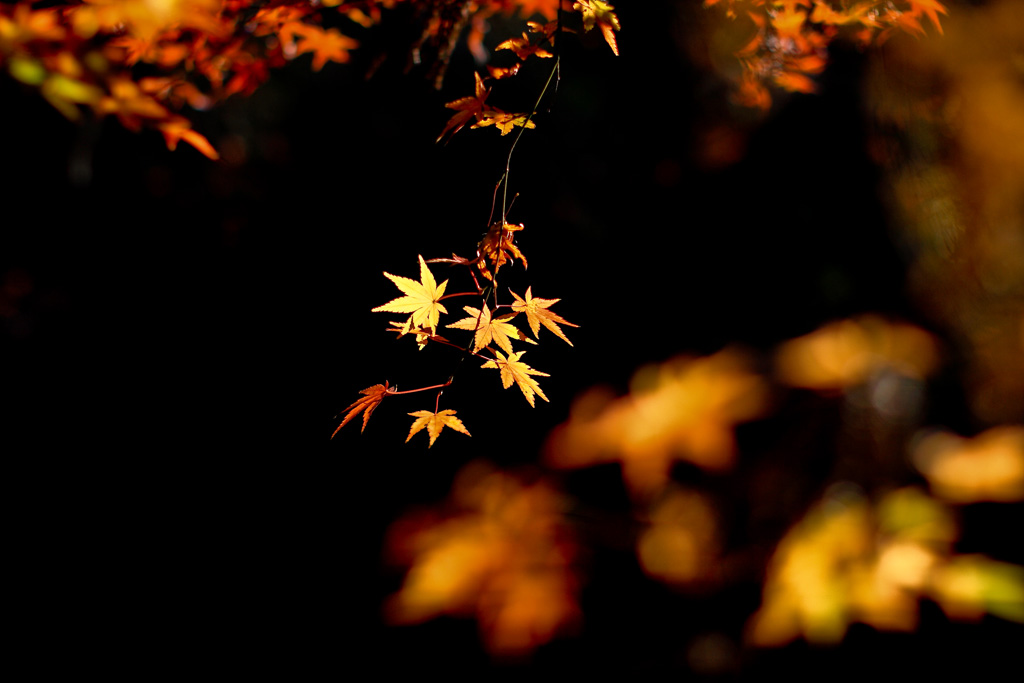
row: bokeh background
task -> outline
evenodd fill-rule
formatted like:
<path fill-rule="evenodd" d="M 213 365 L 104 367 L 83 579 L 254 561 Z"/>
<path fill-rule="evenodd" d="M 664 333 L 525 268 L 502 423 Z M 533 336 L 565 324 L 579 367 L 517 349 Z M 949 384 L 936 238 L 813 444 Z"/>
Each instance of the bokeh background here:
<path fill-rule="evenodd" d="M 767 114 L 730 103 L 729 58 L 742 36 L 698 2 L 657 1 L 617 6 L 623 27 L 618 58 L 594 35 L 564 42 L 560 86 L 512 157 L 511 189 L 519 193 L 508 219 L 526 226 L 518 241 L 531 266 L 514 276 L 515 289 L 562 300 L 555 310 L 581 327 L 568 332 L 573 348 L 545 333 L 527 355 L 551 401 L 530 409 L 516 390 L 502 391 L 493 373 L 464 370 L 441 404 L 456 409 L 474 437 L 447 433 L 428 451 L 422 435 L 405 444 L 410 412 L 430 407 L 415 396 L 381 406 L 363 435 L 350 424 L 325 448 L 337 414 L 368 386 L 388 380 L 404 389 L 445 380 L 452 355 L 384 332 L 388 316 L 369 311 L 396 295 L 382 271 L 415 277 L 417 256 L 470 255 L 484 230 L 511 140 L 491 130 L 463 130 L 447 144 L 434 143 L 449 114 L 442 104 L 470 92 L 474 59 L 457 47 L 440 93 L 414 68 L 406 74 L 409 27 L 386 24 L 363 36 L 351 63 L 310 72 L 308 56 L 281 69 L 255 94 L 193 119 L 223 155 L 215 164 L 188 148 L 169 153 L 156 133 L 131 134 L 111 120 L 74 125 L 11 78 L 1 80 L 4 147 L 0 280 L 5 407 L 26 598 L 25 643 L 61 642 L 66 659 L 115 671 L 338 673 L 369 664 L 380 674 L 524 672 L 686 674 L 716 679 L 800 671 L 913 674 L 1010 661 L 1021 626 L 989 617 L 981 625 L 953 623 L 927 601 L 916 634 L 887 634 L 856 624 L 838 647 L 742 648 L 742 627 L 761 602 L 761 577 L 754 570 L 717 593 L 679 593 L 642 575 L 629 541 L 629 498 L 614 464 L 565 475 L 561 483 L 587 509 L 578 525 L 589 546 L 581 632 L 543 647 L 527 661 L 496 662 L 483 650 L 473 620 L 444 618 L 410 628 L 385 625 L 381 604 L 402 585 L 402 570 L 385 562 L 386 531 L 403 513 L 444 500 L 456 473 L 474 458 L 513 468 L 537 463 L 547 434 L 568 416 L 572 398 L 596 384 L 624 394 L 636 368 L 681 354 L 711 354 L 730 344 L 763 354 L 828 322 L 871 311 L 919 325 L 940 338 L 947 364 L 930 382 L 919 422 L 967 434 L 1024 417 L 1022 280 L 1024 92 L 1019 1 L 952 4 L 945 36 L 897 36 L 876 52 L 836 42 L 816 95 L 780 94 Z M 752 544 L 752 566 L 835 478 L 846 400 L 783 399 L 772 422 L 754 424 L 740 436 L 750 455 L 728 479 L 683 466 L 675 479 L 711 490 L 740 519 L 757 505 L 758 476 L 786 482 L 788 498 L 767 516 Z M 963 508 L 961 550 L 1022 564 L 1020 504 Z M 493 102 L 528 107 L 548 74 L 544 63 L 529 65 Z M 494 21 L 494 42 L 519 30 Z M 68 663 L 44 657 L 42 669 Z"/>

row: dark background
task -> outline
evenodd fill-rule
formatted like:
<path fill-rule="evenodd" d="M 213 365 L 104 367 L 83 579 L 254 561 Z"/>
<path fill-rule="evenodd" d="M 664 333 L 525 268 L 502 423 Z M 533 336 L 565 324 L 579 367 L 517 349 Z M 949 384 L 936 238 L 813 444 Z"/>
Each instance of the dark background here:
<path fill-rule="evenodd" d="M 479 646 L 474 622 L 443 619 L 417 628 L 387 629 L 378 618 L 381 600 L 400 586 L 402 574 L 381 564 L 383 532 L 410 506 L 443 500 L 455 472 L 475 457 L 510 466 L 536 462 L 545 433 L 566 418 L 572 396 L 598 383 L 623 391 L 635 368 L 682 353 L 705 354 L 734 342 L 761 351 L 834 319 L 870 310 L 922 322 L 904 295 L 904 270 L 879 199 L 879 172 L 867 157 L 858 86 L 865 56 L 837 46 L 818 95 L 783 97 L 763 120 L 730 105 L 728 85 L 690 60 L 685 49 L 702 40 L 700 3 L 622 3 L 618 59 L 595 36 L 565 41 L 560 87 L 512 157 L 510 222 L 526 224 L 518 242 L 531 264 L 506 282 L 518 291 L 561 300 L 555 310 L 581 327 L 567 330 L 573 349 L 546 332 L 523 360 L 553 376 L 540 381 L 551 402 L 530 409 L 516 389 L 501 391 L 495 372 L 462 371 L 441 405 L 457 409 L 473 438 L 449 432 L 429 451 L 423 433 L 404 445 L 411 413 L 433 401 L 412 396 L 380 408 L 363 435 L 350 424 L 325 448 L 335 417 L 365 387 L 388 380 L 405 388 L 444 381 L 455 359 L 444 347 L 423 350 L 383 330 L 391 317 L 369 311 L 398 295 L 381 271 L 417 278 L 417 256 L 471 255 L 484 229 L 512 137 L 466 128 L 445 145 L 433 142 L 450 114 L 442 104 L 472 91 L 472 57 L 458 47 L 441 93 L 432 89 L 419 68 L 403 74 L 410 29 L 385 23 L 346 64 L 311 73 L 307 56 L 280 71 L 255 95 L 193 118 L 225 157 L 213 163 L 185 145 L 168 153 L 158 133 L 129 133 L 112 120 L 72 125 L 32 92 L 7 78 L 0 83 L 5 141 L 0 269 L 11 305 L 0 319 L 17 567 L 24 576 L 22 637 L 45 668 L 70 664 L 112 672 L 343 673 L 364 662 L 384 673 L 479 673 L 493 666 Z M 527 671 L 692 673 L 685 651 L 694 638 L 723 633 L 733 646 L 760 599 L 757 577 L 716 596 L 683 597 L 644 579 L 630 554 L 599 546 L 584 599 L 584 634 L 543 647 L 532 663 L 499 666 L 515 676 Z M 886 635 L 855 625 L 841 648 L 735 653 L 741 664 L 710 677 L 841 668 L 869 673 L 894 654 L 910 673 L 999 656 L 1012 634 L 1002 621 L 983 629 L 950 623 L 928 602 L 919 635 Z M 564 482 L 599 508 L 629 508 L 614 467 Z M 529 107 L 548 73 L 542 62 L 494 92 L 492 102 L 510 109 Z M 709 161 L 707 137 L 716 132 L 737 150 L 735 163 Z M 828 466 L 819 464 L 802 473 L 808 504 L 828 479 Z M 467 287 L 461 273 L 433 266 L 438 281 L 451 277 L 449 292 Z M 826 427 L 838 420 L 839 404 L 813 404 Z M 371 79 L 362 78 L 372 58 L 389 55 Z M 783 416 L 797 430 L 801 404 Z M 955 415 L 957 401 L 931 408 Z"/>

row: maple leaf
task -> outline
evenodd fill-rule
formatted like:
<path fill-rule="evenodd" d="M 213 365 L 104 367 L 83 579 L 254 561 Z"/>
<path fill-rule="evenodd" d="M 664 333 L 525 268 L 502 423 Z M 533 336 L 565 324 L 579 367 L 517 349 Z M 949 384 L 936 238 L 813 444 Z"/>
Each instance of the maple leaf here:
<path fill-rule="evenodd" d="M 450 119 L 442 132 L 437 139 L 437 143 L 446 136 L 449 132 L 453 135 L 463 128 L 470 120 L 475 118 L 479 120 L 482 116 L 485 101 L 490 93 L 490 89 L 484 87 L 484 82 L 479 73 L 474 73 L 476 79 L 474 96 L 461 98 L 445 104 L 446 108 L 457 110 L 456 114 Z"/>
<path fill-rule="evenodd" d="M 471 126 L 473 128 L 479 128 L 494 125 L 500 132 L 502 136 L 506 135 L 516 127 L 536 128 L 536 124 L 525 114 L 508 113 L 498 109 L 492 109 L 488 108 L 482 113 L 478 121 Z"/>
<path fill-rule="evenodd" d="M 499 351 L 495 351 L 497 358 L 486 362 L 480 367 L 500 369 L 503 388 L 509 388 L 514 381 L 520 388 L 531 407 L 535 407 L 534 393 L 546 401 L 549 401 L 537 383 L 530 375 L 545 376 L 551 376 L 547 373 L 537 371 L 525 364 L 520 362 L 520 359 L 525 352 L 510 353 L 507 358 Z"/>
<path fill-rule="evenodd" d="M 337 432 L 356 416 L 360 411 L 365 411 L 363 415 L 363 426 L 360 432 L 364 431 L 372 413 L 388 393 L 388 382 L 386 381 L 384 385 L 378 384 L 360 391 L 364 396 L 353 403 L 345 409 L 348 413 L 334 432 L 331 437 L 333 439 Z"/>
<path fill-rule="evenodd" d="M 296 22 L 293 26 L 293 32 L 300 36 L 300 42 L 296 43 L 298 55 L 310 52 L 314 53 L 312 67 L 314 71 L 320 71 L 328 60 L 343 63 L 349 61 L 349 50 L 358 47 L 358 42 L 342 34 L 338 30 L 333 28 L 326 30 L 307 24 L 301 24 Z"/>
<path fill-rule="evenodd" d="M 528 265 L 526 258 L 514 244 L 514 233 L 523 230 L 524 226 L 500 222 L 493 224 L 478 245 L 478 267 L 483 275 L 489 279 L 493 279 L 487 267 L 489 261 L 496 274 L 500 266 L 516 257 L 522 260 L 525 269 Z"/>
<path fill-rule="evenodd" d="M 531 45 L 527 33 L 524 32 L 521 38 L 511 38 L 502 42 L 496 46 L 495 50 L 512 50 L 520 60 L 525 61 L 528 57 L 533 56 L 541 58 L 547 58 L 555 56 L 540 46 L 541 44 Z"/>
<path fill-rule="evenodd" d="M 575 33 L 573 29 L 564 26 L 560 26 L 558 21 L 553 21 L 543 24 L 531 21 L 527 22 L 530 33 L 536 33 L 543 34 L 542 42 L 547 41 L 554 45 L 555 36 L 560 29 L 562 32 Z"/>
<path fill-rule="evenodd" d="M 446 508 L 412 513 L 392 525 L 385 538 L 389 559 L 410 567 L 400 590 L 385 603 L 384 616 L 392 624 L 414 624 L 445 615 L 476 616 L 485 648 L 496 656 L 523 658 L 538 646 L 577 624 L 580 614 L 577 598 L 580 583 L 574 560 L 577 551 L 572 529 L 565 521 L 561 496 L 545 481 L 528 482 L 497 470 L 485 463 L 477 462 L 468 465 L 456 476 Z"/>
<path fill-rule="evenodd" d="M 751 370 L 752 362 L 745 354 L 726 348 L 713 356 L 699 359 L 681 358 L 636 374 L 632 393 L 622 398 L 614 398 L 600 391 L 585 396 L 571 411 L 569 420 L 552 432 L 545 449 L 548 462 L 558 468 L 573 468 L 614 461 L 621 462 L 623 480 L 631 495 L 638 500 L 647 499 L 668 484 L 674 462 L 683 460 L 710 471 L 721 471 L 731 466 L 736 456 L 735 425 L 760 417 L 768 406 L 768 383 Z"/>
<path fill-rule="evenodd" d="M 175 116 L 159 123 L 158 127 L 164 136 L 168 148 L 173 151 L 180 140 L 184 140 L 210 159 L 215 160 L 219 159 L 219 154 L 207 138 L 191 128 L 191 123 L 183 117 Z"/>
<path fill-rule="evenodd" d="M 420 254 L 421 283 L 407 278 L 384 273 L 406 296 L 397 298 L 381 306 L 374 308 L 371 312 L 387 312 L 410 313 L 411 327 L 424 328 L 429 326 L 431 334 L 435 334 L 440 313 L 447 313 L 445 307 L 439 303 L 447 284 L 447 280 L 437 287 L 435 279 Z"/>
<path fill-rule="evenodd" d="M 535 338 L 538 338 L 540 326 L 543 325 L 571 346 L 573 346 L 559 327 L 558 323 L 575 327 L 579 327 L 547 309 L 561 299 L 542 299 L 532 297 L 532 286 L 527 289 L 525 300 L 512 292 L 515 301 L 512 305 L 513 311 L 526 313 L 528 322 Z"/>
<path fill-rule="evenodd" d="M 513 353 L 509 336 L 514 336 L 520 340 L 536 344 L 521 331 L 506 321 L 517 315 L 514 313 L 492 318 L 489 310 L 485 307 L 482 312 L 476 308 L 465 306 L 464 309 L 469 316 L 446 327 L 475 331 L 474 353 L 488 346 L 492 340 L 503 350 L 509 354 Z"/>
<path fill-rule="evenodd" d="M 517 62 L 509 67 L 496 67 L 488 65 L 487 68 L 490 74 L 490 78 L 497 80 L 509 78 L 516 75 L 521 67 L 521 63 Z"/>
<path fill-rule="evenodd" d="M 614 31 L 620 30 L 620 24 L 612 5 L 601 0 L 577 0 L 573 5 L 573 9 L 582 12 L 585 31 L 590 31 L 595 25 L 599 27 L 606 41 L 616 56 L 619 54 Z"/>
<path fill-rule="evenodd" d="M 414 334 L 419 350 L 422 350 L 430 340 L 445 342 L 449 341 L 442 336 L 431 334 L 429 329 L 414 327 L 411 318 L 404 322 L 391 322 L 391 327 L 386 330 L 390 332 L 398 332 L 398 339 L 407 334 Z"/>
<path fill-rule="evenodd" d="M 406 441 L 411 440 L 412 436 L 426 427 L 430 439 L 428 448 L 433 445 L 443 428 L 447 426 L 456 431 L 471 436 L 459 418 L 455 417 L 456 410 L 443 410 L 437 413 L 425 410 L 421 410 L 408 414 L 417 418 L 413 423 Z"/>
<path fill-rule="evenodd" d="M 922 14 L 926 14 L 939 32 L 940 34 L 944 34 L 940 21 L 937 13 L 948 14 L 947 9 L 937 0 L 907 0 L 911 6 L 911 13 L 917 15 Z"/>

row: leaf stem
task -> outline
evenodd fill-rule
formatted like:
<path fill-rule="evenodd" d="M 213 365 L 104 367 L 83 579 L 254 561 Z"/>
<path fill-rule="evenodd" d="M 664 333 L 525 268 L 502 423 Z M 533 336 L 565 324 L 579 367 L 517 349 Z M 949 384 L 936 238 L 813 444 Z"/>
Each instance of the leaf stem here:
<path fill-rule="evenodd" d="M 559 73 L 560 63 L 561 21 L 561 10 L 559 9 L 557 16 L 558 26 L 556 32 L 558 38 L 554 43 L 555 57 L 555 62 L 546 82 L 539 95 L 537 100 L 517 134 L 510 149 L 506 162 L 505 172 L 499 181 L 499 187 L 504 180 L 502 204 L 501 221 L 506 223 L 507 213 L 507 193 L 511 158 L 515 148 L 533 117 L 537 112 L 544 97 L 555 75 Z"/>
<path fill-rule="evenodd" d="M 470 296 L 479 297 L 481 292 L 477 291 L 478 292 L 463 292 L 447 294 L 439 298 L 438 301 L 440 301 L 451 298 L 463 296 Z"/>
<path fill-rule="evenodd" d="M 409 390 L 401 391 L 395 391 L 390 389 L 386 391 L 386 394 L 391 395 L 402 395 L 422 392 L 437 389 L 443 389 L 451 385 L 452 382 L 450 378 L 446 383 Z"/>

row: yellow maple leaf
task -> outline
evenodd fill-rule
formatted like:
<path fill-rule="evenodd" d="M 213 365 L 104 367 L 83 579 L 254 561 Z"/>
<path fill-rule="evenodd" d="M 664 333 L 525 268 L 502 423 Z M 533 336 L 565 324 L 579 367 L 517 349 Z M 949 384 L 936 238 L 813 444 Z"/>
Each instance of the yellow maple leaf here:
<path fill-rule="evenodd" d="M 512 296 L 517 300 L 512 305 L 513 311 L 526 313 L 528 322 L 534 337 L 538 337 L 540 326 L 543 325 L 571 346 L 573 346 L 559 327 L 558 323 L 576 327 L 580 327 L 568 321 L 548 309 L 561 299 L 541 299 L 532 297 L 532 287 L 528 287 L 525 300 L 512 292 Z"/>
<path fill-rule="evenodd" d="M 549 401 L 537 383 L 530 375 L 545 376 L 551 376 L 547 373 L 537 371 L 525 364 L 520 362 L 520 359 L 525 352 L 510 353 L 507 358 L 499 351 L 495 351 L 497 358 L 486 362 L 480 367 L 500 369 L 503 388 L 509 388 L 514 381 L 520 388 L 531 407 L 535 407 L 534 394 L 539 395 L 544 401 Z"/>
<path fill-rule="evenodd" d="M 488 346 L 492 341 L 508 354 L 513 353 L 509 337 L 513 336 L 521 340 L 534 344 L 525 334 L 507 321 L 517 314 L 514 313 L 492 318 L 490 311 L 485 307 L 482 312 L 476 308 L 465 306 L 464 309 L 469 317 L 448 325 L 449 328 L 461 329 L 475 331 L 474 353 Z"/>
<path fill-rule="evenodd" d="M 448 340 L 438 335 L 431 334 L 430 330 L 413 326 L 410 318 L 403 322 L 390 322 L 391 326 L 386 330 L 390 332 L 398 332 L 398 339 L 408 334 L 414 334 L 419 351 L 426 347 L 427 342 L 431 340 L 447 342 Z"/>
<path fill-rule="evenodd" d="M 477 120 L 470 128 L 480 128 L 492 125 L 499 130 L 502 136 L 506 135 L 516 127 L 536 128 L 536 124 L 530 119 L 529 115 L 505 112 L 499 109 L 488 108 L 482 111 Z"/>
<path fill-rule="evenodd" d="M 440 313 L 447 313 L 445 307 L 439 303 L 447 284 L 447 279 L 439 287 L 421 255 L 419 257 L 421 276 L 420 283 L 407 278 L 384 273 L 406 296 L 397 298 L 381 306 L 374 308 L 371 312 L 387 312 L 410 313 L 411 327 L 420 328 L 429 327 L 432 335 L 436 333 L 436 329 Z"/>
<path fill-rule="evenodd" d="M 595 25 L 599 27 L 606 41 L 616 56 L 619 54 L 614 31 L 620 30 L 620 24 L 612 5 L 601 0 L 579 0 L 573 4 L 573 9 L 582 13 L 585 31 L 590 31 Z"/>
<path fill-rule="evenodd" d="M 437 413 L 425 410 L 421 410 L 408 414 L 417 418 L 413 423 L 406 441 L 410 441 L 413 435 L 426 428 L 430 439 L 428 448 L 433 445 L 443 428 L 447 426 L 470 437 L 470 434 L 459 418 L 455 417 L 456 410 L 443 410 Z"/>

